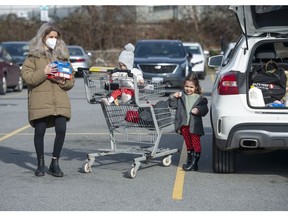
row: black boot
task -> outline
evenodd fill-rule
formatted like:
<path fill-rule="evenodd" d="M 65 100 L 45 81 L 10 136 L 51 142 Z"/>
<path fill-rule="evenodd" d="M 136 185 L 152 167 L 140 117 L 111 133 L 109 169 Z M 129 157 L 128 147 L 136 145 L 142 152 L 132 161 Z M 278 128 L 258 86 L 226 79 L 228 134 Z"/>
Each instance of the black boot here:
<path fill-rule="evenodd" d="M 36 172 L 35 170 L 35 175 L 38 177 L 44 176 L 45 174 L 45 167 L 44 156 L 42 155 L 38 160 L 38 166 Z"/>
<path fill-rule="evenodd" d="M 192 163 L 190 164 L 191 165 L 184 168 L 182 168 L 186 171 L 197 171 L 198 169 L 198 162 L 200 158 L 201 152 L 198 153 L 194 152 L 193 151 L 193 156 Z"/>
<path fill-rule="evenodd" d="M 59 161 L 58 157 L 57 159 L 52 158 L 52 159 L 49 169 L 49 174 L 50 174 L 56 177 L 63 177 L 63 175 L 64 175 L 59 166 L 58 159 Z"/>
<path fill-rule="evenodd" d="M 187 151 L 187 155 L 186 164 L 183 164 L 182 168 L 184 169 L 190 166 L 192 162 L 192 158 L 193 150 L 191 151 Z"/>

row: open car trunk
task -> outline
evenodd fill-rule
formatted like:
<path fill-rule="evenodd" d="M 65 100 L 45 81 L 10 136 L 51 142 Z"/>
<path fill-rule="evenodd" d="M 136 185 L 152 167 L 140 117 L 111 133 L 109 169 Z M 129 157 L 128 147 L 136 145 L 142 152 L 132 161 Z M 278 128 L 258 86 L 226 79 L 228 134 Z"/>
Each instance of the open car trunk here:
<path fill-rule="evenodd" d="M 288 105 L 288 100 L 287 93 L 288 85 L 287 81 L 288 73 L 288 39 L 286 43 L 282 41 L 276 42 L 278 41 L 267 43 L 262 44 L 256 48 L 253 56 L 252 57 L 252 69 L 249 74 L 249 90 L 248 95 L 250 106 L 254 107 L 277 108 L 286 108 Z"/>

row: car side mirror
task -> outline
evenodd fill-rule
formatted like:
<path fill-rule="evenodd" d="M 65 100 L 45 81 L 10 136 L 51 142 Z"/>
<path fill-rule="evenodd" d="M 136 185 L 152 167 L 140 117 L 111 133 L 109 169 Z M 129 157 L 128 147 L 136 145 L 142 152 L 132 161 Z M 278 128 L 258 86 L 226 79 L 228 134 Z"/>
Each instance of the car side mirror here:
<path fill-rule="evenodd" d="M 209 58 L 208 62 L 208 66 L 211 67 L 218 67 L 222 66 L 224 58 L 224 56 L 222 55 L 215 55 L 217 56 L 213 56 Z"/>

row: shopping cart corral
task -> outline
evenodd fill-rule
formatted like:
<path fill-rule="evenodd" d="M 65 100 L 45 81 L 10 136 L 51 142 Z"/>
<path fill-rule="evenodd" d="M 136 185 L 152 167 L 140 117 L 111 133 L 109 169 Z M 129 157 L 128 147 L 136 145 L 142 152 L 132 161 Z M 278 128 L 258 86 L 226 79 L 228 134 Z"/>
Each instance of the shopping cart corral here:
<path fill-rule="evenodd" d="M 170 109 L 167 101 L 158 100 L 165 94 L 165 86 L 160 82 L 145 81 L 144 84 L 137 84 L 136 77 L 134 81 L 134 90 L 135 94 L 130 103 L 122 103 L 120 98 L 118 103 L 106 106 L 101 102 L 101 98 L 108 96 L 115 88 L 119 88 L 125 77 L 112 78 L 111 75 L 114 72 L 120 70 L 111 70 L 89 74 L 89 67 L 87 71 L 83 70 L 83 74 L 86 96 L 88 103 L 101 105 L 102 110 L 108 127 L 110 140 L 110 145 L 108 149 L 98 149 L 93 153 L 87 153 L 87 161 L 83 164 L 82 168 L 85 173 L 92 172 L 92 166 L 96 157 L 120 154 L 128 154 L 135 155 L 132 163 L 132 167 L 128 170 L 128 177 L 134 178 L 142 162 L 148 163 L 150 161 L 161 161 L 162 165 L 167 167 L 171 165 L 172 161 L 172 155 L 178 151 L 178 149 L 162 148 L 159 145 L 164 129 L 173 124 L 175 115 L 175 110 Z M 132 78 L 127 70 L 127 77 Z"/>

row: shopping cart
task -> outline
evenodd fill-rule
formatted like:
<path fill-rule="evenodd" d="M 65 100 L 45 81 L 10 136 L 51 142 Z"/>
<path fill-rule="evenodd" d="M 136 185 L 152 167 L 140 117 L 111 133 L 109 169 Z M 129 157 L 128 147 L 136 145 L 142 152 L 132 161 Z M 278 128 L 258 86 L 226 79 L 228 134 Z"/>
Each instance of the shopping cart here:
<path fill-rule="evenodd" d="M 91 168 L 94 162 L 96 157 L 119 154 L 129 154 L 136 155 L 132 162 L 132 166 L 128 171 L 128 176 L 132 178 L 136 177 L 137 170 L 140 168 L 141 162 L 147 163 L 152 160 L 160 158 L 162 165 L 167 167 L 171 165 L 172 159 L 172 154 L 177 153 L 179 149 L 160 148 L 159 145 L 164 128 L 174 123 L 175 111 L 166 106 L 158 107 L 155 105 L 159 104 L 159 96 L 165 95 L 165 86 L 159 82 L 145 81 L 144 84 L 136 84 L 136 77 L 134 80 L 134 88 L 135 94 L 131 103 L 121 103 L 121 100 L 118 105 L 113 104 L 106 106 L 101 102 L 101 98 L 105 97 L 110 94 L 115 88 L 119 88 L 125 77 L 110 77 L 115 70 L 111 70 L 94 73 L 89 74 L 89 70 L 83 70 L 86 97 L 89 104 L 100 104 L 108 127 L 110 140 L 110 149 L 99 149 L 94 153 L 88 153 L 86 162 L 83 164 L 82 168 L 85 173 L 93 172 Z M 127 79 L 129 76 L 129 72 L 127 72 Z M 166 102 L 161 101 L 163 105 Z"/>

